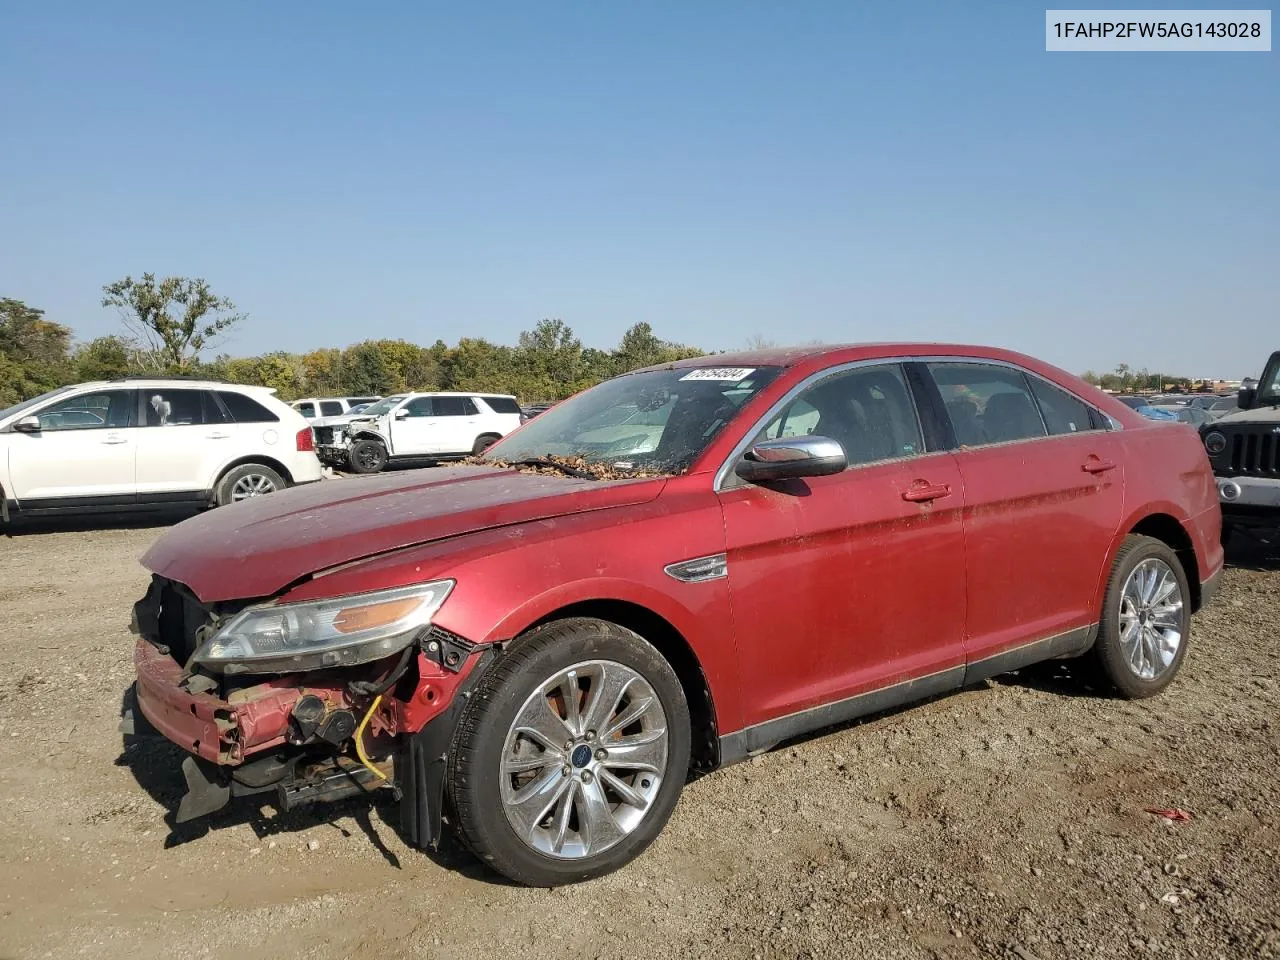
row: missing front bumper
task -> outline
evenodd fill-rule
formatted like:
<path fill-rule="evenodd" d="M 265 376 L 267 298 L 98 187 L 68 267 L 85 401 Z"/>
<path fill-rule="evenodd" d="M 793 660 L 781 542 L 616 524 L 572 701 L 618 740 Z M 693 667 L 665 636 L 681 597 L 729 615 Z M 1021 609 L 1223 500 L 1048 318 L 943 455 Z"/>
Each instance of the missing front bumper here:
<path fill-rule="evenodd" d="M 182 769 L 187 788 L 175 816 L 175 822 L 183 823 L 215 813 L 229 804 L 232 799 L 251 795 L 274 794 L 275 803 L 284 812 L 314 804 L 335 802 L 371 793 L 394 782 L 395 772 L 394 757 L 373 765 L 384 777 L 345 756 L 318 757 L 304 753 L 281 751 L 233 769 L 229 769 L 195 756 L 185 758 Z"/>

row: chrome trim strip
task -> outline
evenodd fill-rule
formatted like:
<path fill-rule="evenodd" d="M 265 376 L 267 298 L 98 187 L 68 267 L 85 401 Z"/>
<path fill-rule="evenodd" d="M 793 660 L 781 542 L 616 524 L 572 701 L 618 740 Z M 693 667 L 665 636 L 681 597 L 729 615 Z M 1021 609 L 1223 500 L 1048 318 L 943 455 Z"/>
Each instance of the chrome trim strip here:
<path fill-rule="evenodd" d="M 723 553 L 673 563 L 664 567 L 664 572 L 676 580 L 686 583 L 696 583 L 725 578 L 727 574 L 727 555 Z"/>
<path fill-rule="evenodd" d="M 759 417 L 732 450 L 716 472 L 712 492 L 720 493 L 733 476 L 732 467 L 745 452 L 755 434 L 799 394 L 816 382 L 832 375 L 867 366 L 915 363 L 973 363 L 1007 367 L 1067 393 L 1111 425 L 1109 432 L 1123 430 L 1123 425 L 1072 391 L 1024 367 L 1009 361 L 961 355 L 950 356 L 910 355 L 852 361 L 815 372 L 794 386 Z M 958 448 L 948 451 L 927 451 L 919 456 L 887 459 L 852 465 L 847 469 L 854 469 L 902 460 L 916 460 L 932 454 L 960 452 Z M 985 444 L 979 449 L 1075 436 L 1080 434 L 1048 434 L 1046 425 L 1046 436 L 1027 438 L 996 444 Z M 909 382 L 907 386 L 922 438 L 923 434 L 916 398 Z"/>

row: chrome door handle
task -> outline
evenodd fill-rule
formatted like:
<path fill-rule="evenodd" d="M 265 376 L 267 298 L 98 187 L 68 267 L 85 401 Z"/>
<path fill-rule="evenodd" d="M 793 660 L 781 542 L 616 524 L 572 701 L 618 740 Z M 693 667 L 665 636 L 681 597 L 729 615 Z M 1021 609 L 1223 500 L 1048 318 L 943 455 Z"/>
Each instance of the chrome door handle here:
<path fill-rule="evenodd" d="M 215 432 L 206 435 L 206 438 L 211 439 L 226 439 L 230 438 L 230 434 L 219 432 Z"/>
<path fill-rule="evenodd" d="M 118 437 L 108 437 L 100 442 L 103 444 L 114 445 L 128 443 L 127 439 Z"/>

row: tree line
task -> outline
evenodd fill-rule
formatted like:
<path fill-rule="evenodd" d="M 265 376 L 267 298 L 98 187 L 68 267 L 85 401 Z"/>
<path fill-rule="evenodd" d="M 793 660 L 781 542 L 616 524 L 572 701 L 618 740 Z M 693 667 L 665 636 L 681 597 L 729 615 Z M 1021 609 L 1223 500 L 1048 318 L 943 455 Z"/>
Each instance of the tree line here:
<path fill-rule="evenodd" d="M 544 319 L 519 335 L 516 345 L 497 344 L 482 338 L 463 337 L 452 346 L 439 339 L 428 347 L 398 339 L 370 339 L 342 347 L 319 348 L 305 353 L 275 351 L 252 357 L 233 357 L 224 353 L 205 359 L 229 330 L 248 319 L 230 299 L 215 294 L 204 279 L 147 275 L 127 277 L 103 287 L 102 306 L 118 311 L 123 332 L 75 344 L 70 328 L 46 318 L 43 311 L 16 299 L 0 298 L 0 408 L 62 385 L 132 375 L 183 375 L 272 387 L 285 401 L 307 396 L 390 394 L 403 391 L 464 390 L 513 393 L 525 403 L 559 400 L 604 379 L 636 368 L 704 354 L 706 350 L 660 339 L 647 322 L 634 324 L 611 351 L 587 347 L 561 319 Z M 1169 391 L 1206 389 L 1184 377 L 1138 370 L 1121 363 L 1112 373 L 1084 372 L 1086 381 L 1115 392 Z M 748 341 L 749 348 L 775 345 L 758 337 Z"/>
<path fill-rule="evenodd" d="M 133 375 L 181 375 L 272 387 L 286 401 L 305 396 L 392 394 L 400 391 L 465 390 L 512 393 L 524 402 L 557 401 L 604 379 L 639 367 L 702 355 L 706 350 L 660 339 L 647 322 L 635 323 L 612 350 L 584 347 L 569 325 L 559 319 L 545 319 L 520 334 L 516 345 L 497 344 L 483 338 L 463 337 L 452 346 L 439 338 L 428 347 L 398 339 L 369 339 L 341 348 L 320 348 L 304 353 L 275 351 L 252 357 L 233 357 L 224 353 L 205 359 L 226 332 L 246 319 L 231 300 L 215 295 L 203 279 L 162 278 L 147 273 L 138 279 L 130 277 L 104 287 L 102 304 L 120 312 L 123 332 L 75 344 L 70 328 L 46 318 L 43 311 L 16 299 L 0 298 L 0 408 L 65 384 Z"/>
<path fill-rule="evenodd" d="M 1124 394 L 1158 392 L 1162 393 L 1213 392 L 1214 384 L 1194 381 L 1190 378 L 1158 372 L 1149 372 L 1145 367 L 1134 372 L 1128 364 L 1121 363 L 1111 372 L 1099 374 L 1093 371 L 1087 371 L 1081 375 L 1084 380 L 1107 391 Z"/>

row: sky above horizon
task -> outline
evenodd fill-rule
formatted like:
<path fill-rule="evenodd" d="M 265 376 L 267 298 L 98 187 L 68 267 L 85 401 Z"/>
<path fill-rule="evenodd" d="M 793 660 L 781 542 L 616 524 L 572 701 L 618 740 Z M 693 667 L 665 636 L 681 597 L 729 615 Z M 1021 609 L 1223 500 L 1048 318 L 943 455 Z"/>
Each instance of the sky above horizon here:
<path fill-rule="evenodd" d="M 102 285 L 131 274 L 202 276 L 251 316 L 223 349 L 235 355 L 339 345 L 379 336 L 425 343 L 474 335 L 509 344 L 544 316 L 564 319 L 587 346 L 612 347 L 631 324 L 647 320 L 661 337 L 710 349 L 741 349 L 752 335 L 781 343 L 904 339 L 979 342 L 1022 350 L 1076 372 L 1125 364 L 1193 376 L 1255 377 L 1280 341 L 1280 77 L 1274 53 L 1046 54 L 1043 6 L 1021 3 L 779 4 L 759 0 L 629 4 L 519 3 L 238 3 L 8 4 L 0 14 L 0 296 L 21 299 L 87 338 L 121 331 L 117 314 L 100 306 Z"/>

